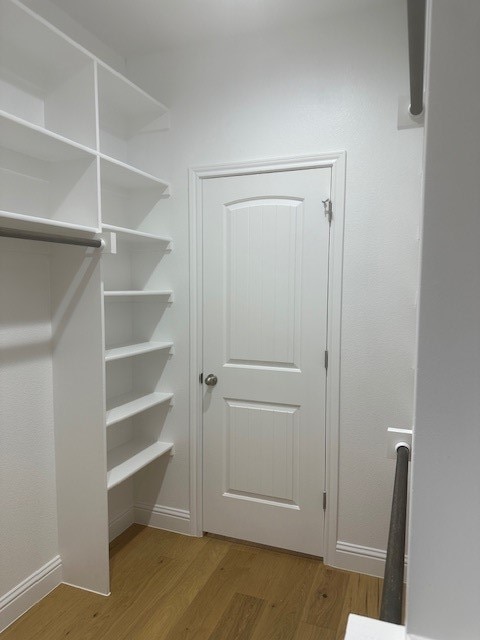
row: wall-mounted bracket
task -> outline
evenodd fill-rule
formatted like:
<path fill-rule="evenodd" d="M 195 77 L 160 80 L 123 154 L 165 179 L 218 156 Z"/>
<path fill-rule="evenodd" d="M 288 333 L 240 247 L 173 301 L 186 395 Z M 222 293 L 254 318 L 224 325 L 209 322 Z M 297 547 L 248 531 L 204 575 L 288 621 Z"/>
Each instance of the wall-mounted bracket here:
<path fill-rule="evenodd" d="M 107 254 L 113 254 L 113 255 L 117 254 L 117 234 L 114 232 L 104 232 L 101 237 L 104 243 L 103 252 Z"/>
<path fill-rule="evenodd" d="M 417 116 L 412 115 L 410 111 L 410 96 L 400 96 L 398 102 L 398 114 L 397 127 L 399 130 L 415 128 L 420 128 L 424 126 L 424 112 Z"/>
<path fill-rule="evenodd" d="M 387 457 L 396 460 L 397 456 L 396 453 L 398 446 L 404 445 L 408 447 L 410 452 L 409 459 L 411 459 L 413 436 L 413 429 L 388 428 L 387 437 Z"/>

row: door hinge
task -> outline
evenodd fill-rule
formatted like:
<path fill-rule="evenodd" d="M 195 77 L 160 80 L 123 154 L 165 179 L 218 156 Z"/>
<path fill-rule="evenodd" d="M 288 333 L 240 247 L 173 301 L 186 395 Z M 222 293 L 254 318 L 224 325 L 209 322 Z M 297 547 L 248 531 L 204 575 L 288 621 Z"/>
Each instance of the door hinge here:
<path fill-rule="evenodd" d="M 202 384 L 203 384 L 203 372 L 199 374 L 199 383 Z"/>
<path fill-rule="evenodd" d="M 324 206 L 325 214 L 325 215 L 328 219 L 329 224 L 331 224 L 333 217 L 333 207 L 331 199 L 327 199 L 322 201 Z"/>
<path fill-rule="evenodd" d="M 323 510 L 326 510 L 327 506 L 327 494 L 324 490 L 323 495 Z"/>
<path fill-rule="evenodd" d="M 324 365 L 326 370 L 328 369 L 329 359 L 329 354 L 328 350 L 325 350 L 324 355 Z"/>

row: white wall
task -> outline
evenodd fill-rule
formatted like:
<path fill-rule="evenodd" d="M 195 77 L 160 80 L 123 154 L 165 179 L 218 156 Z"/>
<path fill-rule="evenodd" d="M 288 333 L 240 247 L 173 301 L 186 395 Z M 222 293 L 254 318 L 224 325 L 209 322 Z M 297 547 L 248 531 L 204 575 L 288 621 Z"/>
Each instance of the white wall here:
<path fill-rule="evenodd" d="M 479 640 L 480 568 L 480 426 L 480 111 L 480 4 L 467 0 L 435 0 L 432 4 L 431 40 L 426 147 L 425 193 L 415 445 L 408 600 L 408 629 L 412 633 L 441 640 Z"/>
<path fill-rule="evenodd" d="M 17 240 L 0 242 L 0 515 L 0 597 L 58 554 L 52 386 L 50 279 L 50 258 L 45 253 L 32 251 Z"/>
<path fill-rule="evenodd" d="M 408 427 L 412 424 L 418 246 L 422 144 L 422 129 L 397 131 L 397 103 L 399 95 L 408 93 L 406 12 L 403 0 L 387 5 L 379 1 L 369 9 L 336 16 L 305 29 L 228 41 L 219 39 L 195 48 L 179 49 L 127 61 L 130 76 L 172 107 L 172 128 L 158 157 L 158 170 L 170 172 L 173 185 L 171 228 L 176 248 L 171 258 L 176 301 L 172 315 L 177 344 L 171 380 L 177 392 L 175 432 L 176 456 L 166 471 L 160 490 L 145 497 L 146 483 L 137 488 L 137 499 L 188 510 L 188 253 L 188 194 L 187 169 L 191 166 L 342 150 L 347 150 L 347 183 L 342 364 L 340 487 L 338 539 L 363 548 L 385 549 L 394 472 L 393 461 L 385 459 L 387 426 Z M 378 564 L 349 555 L 345 561 L 364 570 L 378 570 Z"/>
<path fill-rule="evenodd" d="M 96 36 L 86 29 L 59 7 L 50 0 L 20 0 L 28 7 L 37 13 L 78 43 L 108 64 L 120 72 L 125 72 L 125 61 L 123 57 L 113 50 L 107 45 L 99 40 Z"/>

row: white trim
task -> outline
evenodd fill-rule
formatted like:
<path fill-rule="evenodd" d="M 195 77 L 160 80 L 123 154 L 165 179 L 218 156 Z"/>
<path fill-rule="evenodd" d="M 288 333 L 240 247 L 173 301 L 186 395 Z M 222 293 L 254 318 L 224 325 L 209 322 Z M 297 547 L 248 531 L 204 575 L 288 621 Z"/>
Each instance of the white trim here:
<path fill-rule="evenodd" d="M 348 623 L 346 633 L 345 640 L 429 640 L 426 638 L 409 634 L 408 635 L 404 625 L 397 625 L 354 614 L 349 614 Z"/>
<path fill-rule="evenodd" d="M 114 518 L 109 522 L 109 540 L 110 542 L 117 537 L 132 525 L 135 521 L 135 516 L 134 507 L 132 506 Z"/>
<path fill-rule="evenodd" d="M 4 630 L 50 592 L 62 583 L 62 564 L 60 556 L 57 555 L 7 593 L 0 598 L 0 632 Z"/>
<path fill-rule="evenodd" d="M 407 638 L 405 627 L 401 625 L 398 625 L 354 614 L 350 614 L 348 619 L 345 640 L 406 640 Z"/>
<path fill-rule="evenodd" d="M 134 509 L 134 522 L 148 526 L 182 534 L 191 534 L 190 513 L 188 510 L 178 509 L 159 505 L 144 503 L 136 503 Z"/>
<path fill-rule="evenodd" d="M 386 550 L 363 546 L 341 541 L 337 541 L 335 551 L 335 563 L 333 566 L 340 568 L 358 572 L 383 578 L 385 565 L 386 554 Z M 408 563 L 408 557 L 405 555 L 405 570 Z"/>
<path fill-rule="evenodd" d="M 203 297 L 202 280 L 203 257 L 202 252 L 202 183 L 204 179 L 261 173 L 330 167 L 332 171 L 331 198 L 333 205 L 333 217 L 331 229 L 329 284 L 328 327 L 329 371 L 327 376 L 326 421 L 326 489 L 328 494 L 325 531 L 325 560 L 328 565 L 336 560 L 337 522 L 339 428 L 341 317 L 343 264 L 344 211 L 346 169 L 346 151 L 314 155 L 192 168 L 189 172 L 190 285 L 190 461 L 191 469 L 190 492 L 191 534 L 199 536 L 203 534 L 202 511 L 202 397 L 198 381 L 202 363 L 202 301 Z"/>
<path fill-rule="evenodd" d="M 101 596 L 105 598 L 110 596 L 111 595 L 111 591 L 109 590 L 105 592 L 101 592 L 97 590 L 88 588 L 81 586 L 81 587 L 74 583 L 68 582 L 64 580 L 62 580 L 62 584 L 83 591 Z"/>
<path fill-rule="evenodd" d="M 331 198 L 333 209 L 333 216 L 330 234 L 328 324 L 327 348 L 329 352 L 329 358 L 326 388 L 326 457 L 325 464 L 327 503 L 325 515 L 324 560 L 327 565 L 334 564 L 338 534 L 338 507 L 340 412 L 341 340 L 342 317 L 343 274 L 345 200 L 346 180 L 346 152 L 339 154 L 332 168 Z"/>
<path fill-rule="evenodd" d="M 202 267 L 203 260 L 202 243 L 202 170 L 189 169 L 189 243 L 190 247 L 189 256 L 190 278 L 190 488 L 190 514 L 191 534 L 197 536 L 203 536 L 203 520 L 202 516 L 203 504 L 202 498 L 203 488 L 202 459 L 202 397 L 199 382 L 202 360 L 202 308 L 203 290 Z"/>

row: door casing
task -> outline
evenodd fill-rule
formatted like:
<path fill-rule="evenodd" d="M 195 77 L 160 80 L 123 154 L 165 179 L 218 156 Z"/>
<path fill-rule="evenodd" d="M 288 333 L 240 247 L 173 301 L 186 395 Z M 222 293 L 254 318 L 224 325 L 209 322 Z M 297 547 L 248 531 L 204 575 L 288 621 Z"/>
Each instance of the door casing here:
<path fill-rule="evenodd" d="M 203 328 L 202 324 L 203 312 L 203 196 L 202 187 L 204 179 L 273 172 L 330 167 L 332 172 L 331 197 L 333 209 L 330 241 L 328 291 L 328 326 L 327 341 L 329 356 L 326 392 L 326 481 L 327 501 L 325 517 L 325 564 L 334 564 L 337 539 L 340 379 L 342 296 L 346 161 L 346 151 L 332 153 L 240 163 L 233 163 L 193 168 L 189 170 L 190 294 L 190 531 L 193 536 L 203 536 L 202 446 L 203 416 L 201 385 L 199 379 L 202 369 L 203 358 L 202 343 Z"/>

